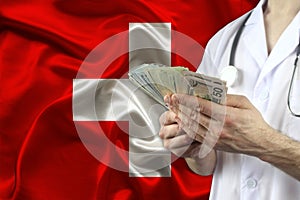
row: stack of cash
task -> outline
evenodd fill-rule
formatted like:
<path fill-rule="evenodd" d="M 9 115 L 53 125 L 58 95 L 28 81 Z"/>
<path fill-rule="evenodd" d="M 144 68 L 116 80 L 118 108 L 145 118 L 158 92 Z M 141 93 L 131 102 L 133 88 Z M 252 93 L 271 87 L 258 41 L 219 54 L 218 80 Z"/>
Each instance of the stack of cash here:
<path fill-rule="evenodd" d="M 146 92 L 150 96 L 164 106 L 165 104 L 163 99 L 165 95 L 169 95 L 174 93 L 178 93 L 191 95 L 203 98 L 214 102 L 220 104 L 224 104 L 227 91 L 226 82 L 214 77 L 205 76 L 205 75 L 189 71 L 189 69 L 184 67 L 171 67 L 160 64 L 153 63 L 151 64 L 144 64 L 139 66 L 129 73 L 129 77 L 130 81 Z"/>

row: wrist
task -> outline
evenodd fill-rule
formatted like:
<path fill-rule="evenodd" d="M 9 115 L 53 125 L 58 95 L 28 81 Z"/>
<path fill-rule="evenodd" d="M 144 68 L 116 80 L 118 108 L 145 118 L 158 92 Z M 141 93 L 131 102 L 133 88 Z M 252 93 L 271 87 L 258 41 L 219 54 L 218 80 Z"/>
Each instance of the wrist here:
<path fill-rule="evenodd" d="M 251 141 L 249 145 L 244 145 L 243 147 L 245 148 L 239 148 L 240 152 L 236 152 L 238 153 L 245 154 L 247 155 L 256 157 L 262 160 L 264 156 L 268 155 L 276 150 L 280 142 L 282 134 L 278 133 L 278 131 L 277 131 L 271 127 L 265 127 L 254 133 L 255 137 L 247 141 Z"/>
<path fill-rule="evenodd" d="M 270 162 L 274 160 L 275 159 L 280 159 L 280 157 L 285 157 L 291 153 L 292 153 L 291 145 L 292 139 L 291 139 L 287 136 L 281 133 L 274 129 L 270 129 L 268 135 L 268 136 L 263 144 L 264 146 L 264 151 L 260 152 L 257 157 L 263 161 L 268 162 Z"/>

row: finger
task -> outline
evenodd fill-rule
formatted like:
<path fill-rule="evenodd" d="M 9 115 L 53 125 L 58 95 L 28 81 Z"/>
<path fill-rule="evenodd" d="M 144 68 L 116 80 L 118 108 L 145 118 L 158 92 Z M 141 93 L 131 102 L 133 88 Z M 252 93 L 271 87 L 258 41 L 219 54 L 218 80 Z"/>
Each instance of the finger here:
<path fill-rule="evenodd" d="M 200 125 L 199 124 L 194 122 L 190 122 L 187 117 L 181 117 L 180 121 L 179 122 L 179 128 L 183 130 L 188 136 L 197 141 L 202 143 L 205 137 L 205 135 L 208 130 L 204 127 Z"/>
<path fill-rule="evenodd" d="M 167 111 L 165 112 L 161 115 L 159 119 L 161 126 L 166 125 L 168 125 L 176 123 L 176 114 L 174 112 L 170 111 Z"/>
<path fill-rule="evenodd" d="M 159 134 L 160 138 L 165 139 L 167 139 L 175 137 L 178 135 L 180 135 L 179 127 L 177 123 L 175 124 L 168 125 L 166 126 L 162 126 L 160 131 Z"/>
<path fill-rule="evenodd" d="M 183 125 L 182 129 L 185 131 L 188 136 L 197 141 L 201 143 L 203 143 L 204 142 L 205 134 L 207 131 L 208 130 L 202 129 L 202 131 L 197 131 L 197 132 L 191 129 L 190 129 Z"/>
<path fill-rule="evenodd" d="M 176 148 L 169 149 L 172 153 L 179 157 L 191 157 L 196 154 L 198 154 L 198 152 L 201 147 L 201 143 L 194 141 L 193 143 L 187 146 L 184 146 Z"/>
<path fill-rule="evenodd" d="M 196 132 L 200 129 L 212 130 L 213 128 L 214 127 L 218 125 L 219 123 L 218 121 L 207 116 L 195 110 L 182 105 L 179 105 L 180 111 L 178 112 L 176 120 L 178 122 L 182 121 L 187 128 L 191 129 L 195 132 Z"/>
<path fill-rule="evenodd" d="M 197 131 L 192 130 L 194 129 L 188 128 L 183 123 L 182 128 L 186 133 L 188 135 L 194 139 L 196 141 L 197 141 L 201 143 L 201 148 L 196 152 L 198 152 L 198 156 L 202 158 L 206 156 L 215 146 L 219 138 L 220 132 L 216 132 L 218 133 L 216 134 L 211 131 L 204 129 L 200 126 L 197 129 Z"/>
<path fill-rule="evenodd" d="M 168 107 L 170 105 L 170 101 L 171 95 L 165 95 L 164 97 L 164 101 Z"/>
<path fill-rule="evenodd" d="M 200 142 L 203 142 L 207 140 L 207 142 L 215 144 L 216 141 L 219 137 L 223 128 L 223 122 L 220 122 L 213 119 L 208 118 L 208 117 L 203 115 L 200 119 L 201 123 L 197 120 L 193 120 L 190 116 L 182 112 L 179 112 L 178 116 L 179 120 L 177 120 L 178 122 L 179 128 L 184 130 L 189 136 Z"/>
<path fill-rule="evenodd" d="M 219 120 L 223 120 L 226 114 L 226 106 L 215 103 L 198 97 L 182 94 L 173 94 L 171 97 L 171 103 L 175 108 L 179 110 L 179 105 L 181 105 L 192 108 L 193 109 L 197 112 L 199 112 L 211 118 L 213 118 Z"/>
<path fill-rule="evenodd" d="M 186 134 L 182 135 L 180 135 L 176 137 L 169 139 L 164 140 L 164 147 L 168 149 L 172 149 L 184 147 L 188 148 L 192 143 L 193 141 L 193 139 Z"/>
<path fill-rule="evenodd" d="M 199 112 L 195 109 L 191 107 L 187 107 L 181 104 L 179 104 L 179 111 L 177 115 L 179 118 L 180 119 L 184 117 L 190 119 L 186 119 L 184 120 L 190 123 L 197 123 L 201 125 L 207 129 L 211 126 L 212 123 L 211 122 L 216 120 L 214 119 L 213 119 L 200 112 Z"/>
<path fill-rule="evenodd" d="M 207 127 L 205 127 L 197 122 L 193 120 L 183 113 L 180 113 L 178 117 L 179 118 L 178 122 L 179 128 L 184 130 L 186 134 L 193 138 L 197 141 L 202 143 L 210 147 L 210 148 L 214 147 L 219 138 L 222 131 L 224 127 L 222 122 L 217 121 L 212 119 L 207 118 L 207 117 L 208 116 L 204 116 L 202 117 L 206 118 L 211 121 L 210 122 Z"/>

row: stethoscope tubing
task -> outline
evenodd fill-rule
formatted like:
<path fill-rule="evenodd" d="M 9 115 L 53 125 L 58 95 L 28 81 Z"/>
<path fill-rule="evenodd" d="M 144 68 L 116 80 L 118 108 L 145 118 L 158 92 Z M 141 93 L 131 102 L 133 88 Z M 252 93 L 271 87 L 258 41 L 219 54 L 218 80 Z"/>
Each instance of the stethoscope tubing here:
<path fill-rule="evenodd" d="M 235 57 L 237 49 L 239 42 L 240 39 L 246 23 L 251 15 L 252 12 L 249 12 L 249 13 L 244 20 L 236 33 L 236 34 L 233 41 L 230 54 L 229 62 L 229 66 L 225 67 L 222 71 L 221 77 L 222 79 L 222 75 L 225 74 L 228 76 L 228 73 L 233 73 L 231 77 L 229 75 L 229 79 L 231 80 L 224 80 L 227 81 L 231 84 L 227 85 L 231 87 L 238 78 L 238 70 L 235 66 Z M 294 63 L 294 67 L 291 79 L 289 86 L 288 93 L 287 102 L 288 108 L 293 116 L 298 117 L 300 117 L 300 114 L 296 114 L 292 109 L 290 103 L 290 97 L 293 84 L 296 72 L 296 67 L 297 69 L 298 62 L 300 55 L 300 37 L 299 39 L 299 43 L 297 47 L 296 58 Z"/>

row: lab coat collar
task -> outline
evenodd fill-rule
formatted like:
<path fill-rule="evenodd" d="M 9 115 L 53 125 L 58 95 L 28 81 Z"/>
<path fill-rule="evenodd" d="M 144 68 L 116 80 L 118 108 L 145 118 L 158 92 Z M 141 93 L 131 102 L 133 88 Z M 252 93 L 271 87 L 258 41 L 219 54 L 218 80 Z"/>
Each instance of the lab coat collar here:
<path fill-rule="evenodd" d="M 246 47 L 249 52 L 253 58 L 262 69 L 261 76 L 259 80 L 261 79 L 272 70 L 287 57 L 291 54 L 295 52 L 296 47 L 299 43 L 300 35 L 300 10 L 298 13 L 282 34 L 273 49 L 269 56 L 268 54 L 265 34 L 265 29 L 263 15 L 263 6 L 266 0 L 262 0 L 253 10 L 251 15 L 248 20 L 245 27 L 245 33 L 243 37 L 243 41 L 247 44 Z M 253 36 L 258 36 L 254 38 Z"/>
<path fill-rule="evenodd" d="M 261 14 L 263 10 L 263 5 L 268 1 L 266 0 L 261 0 L 253 10 L 251 15 L 245 24 L 245 26 L 252 25 L 252 24 L 256 24 L 258 21 L 258 17 L 260 17 L 260 13 Z"/>
<path fill-rule="evenodd" d="M 246 21 L 244 32 L 242 36 L 242 41 L 245 45 L 246 51 L 248 51 L 255 61 L 260 68 L 263 66 L 267 59 L 268 55 L 266 41 L 265 35 L 265 31 L 262 6 L 264 3 L 264 1 L 260 1 L 258 5 L 254 8 L 247 22 Z"/>
<path fill-rule="evenodd" d="M 269 73 L 273 70 L 290 55 L 295 54 L 295 59 L 296 57 L 296 48 L 299 43 L 300 35 L 300 10 L 297 15 L 295 17 L 282 34 L 274 47 L 271 52 L 264 65 L 260 76 L 258 81 L 262 80 Z"/>

